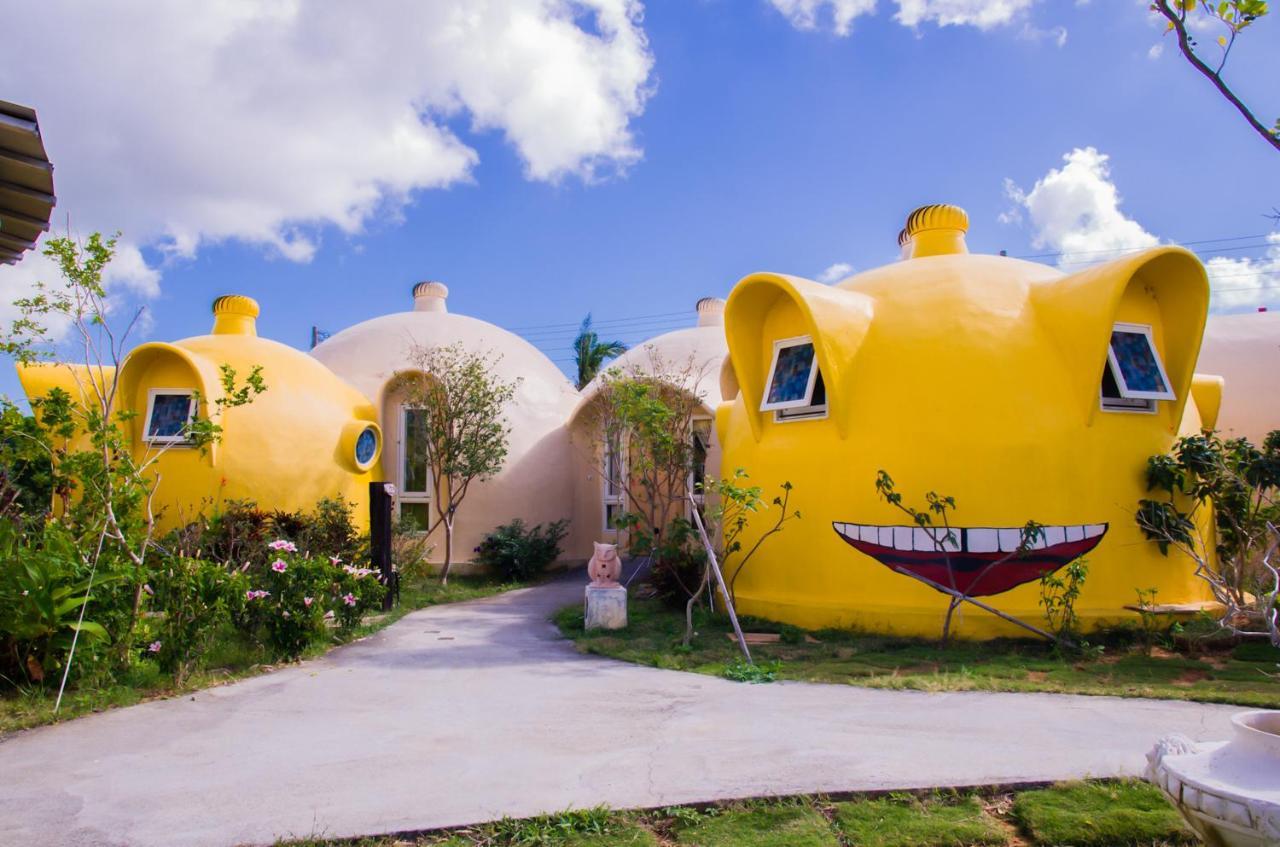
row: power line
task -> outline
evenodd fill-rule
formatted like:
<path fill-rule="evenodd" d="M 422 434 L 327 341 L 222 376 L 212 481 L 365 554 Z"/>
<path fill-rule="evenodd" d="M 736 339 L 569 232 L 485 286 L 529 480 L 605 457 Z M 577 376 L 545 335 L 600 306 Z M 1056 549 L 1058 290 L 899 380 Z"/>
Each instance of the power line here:
<path fill-rule="evenodd" d="M 1091 255 L 1120 252 L 1121 253 L 1149 249 L 1149 246 L 1134 246 L 1085 251 L 1063 251 L 1015 256 L 1015 258 L 1027 259 L 1040 258 L 1049 258 L 1067 255 Z M 1207 239 L 1193 240 L 1172 243 L 1182 246 L 1219 243 L 1259 239 L 1266 239 L 1273 233 L 1262 233 L 1264 234 Z M 1194 251 L 1198 252 L 1212 252 L 1210 251 Z"/>

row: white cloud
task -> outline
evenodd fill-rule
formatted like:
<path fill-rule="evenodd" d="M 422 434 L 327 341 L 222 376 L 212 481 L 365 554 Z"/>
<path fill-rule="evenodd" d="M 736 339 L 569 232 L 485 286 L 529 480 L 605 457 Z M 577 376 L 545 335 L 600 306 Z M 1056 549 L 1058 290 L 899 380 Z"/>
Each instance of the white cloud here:
<path fill-rule="evenodd" d="M 1014 204 L 999 217 L 1002 224 L 1030 223 L 1033 247 L 1059 252 L 1058 265 L 1068 272 L 1158 245 L 1162 241 L 1122 212 L 1120 194 L 1111 179 L 1107 156 L 1090 147 L 1074 149 L 1063 157 L 1065 164 L 1048 172 L 1027 192 L 1011 180 L 1005 179 L 1005 194 Z M 1280 283 L 1280 230 L 1266 236 L 1267 248 L 1261 256 L 1244 258 L 1210 257 L 1205 263 L 1212 291 L 1211 310 L 1228 311 L 1261 305 L 1277 299 L 1276 290 Z"/>
<path fill-rule="evenodd" d="M 1226 311 L 1255 307 L 1280 300 L 1280 230 L 1267 236 L 1268 247 L 1262 256 L 1245 258 L 1212 257 L 1205 264 L 1209 274 L 1215 309 Z"/>
<path fill-rule="evenodd" d="M 157 3 L 134 0 L 87 5 L 69 0 L 48 0 L 39 13 L 9 20 L 0 87 L 6 97 L 36 107 L 55 170 L 60 215 L 69 215 L 76 231 L 123 230 L 120 282 L 142 296 L 156 293 L 159 275 L 143 261 L 137 247 L 153 247 L 170 256 L 190 257 L 204 244 L 231 239 L 256 244 L 295 262 L 311 259 L 327 226 L 355 235 L 378 215 L 394 216 L 417 192 L 472 180 L 479 155 L 458 132 L 498 132 L 513 149 L 531 180 L 599 179 L 634 164 L 642 155 L 630 128 L 651 94 L 653 58 L 642 25 L 640 0 L 437 0 L 380 4 L 374 14 L 363 4 L 324 4 L 290 0 L 228 0 L 211 3 Z M 0 285 L 19 285 L 13 278 L 30 273 L 0 268 Z"/>
<path fill-rule="evenodd" d="M 1027 219 L 1032 229 L 1032 242 L 1035 247 L 1060 252 L 1059 265 L 1067 267 L 1109 260 L 1124 251 L 1155 246 L 1160 240 L 1120 210 L 1121 198 L 1111 178 L 1107 156 L 1091 147 L 1074 149 L 1063 157 L 1065 165 L 1051 170 L 1027 192 L 1010 180 L 1005 180 L 1005 193 L 1014 206 L 1000 218 L 1006 223 Z"/>
<path fill-rule="evenodd" d="M 969 25 L 982 29 L 987 29 L 1008 24 L 1031 7 L 1035 0 L 897 0 L 899 7 L 896 19 L 905 26 L 914 27 L 927 22 L 933 22 L 940 26 Z"/>
<path fill-rule="evenodd" d="M 852 23 L 857 17 L 875 12 L 876 0 L 770 0 L 771 4 L 787 18 L 797 28 L 807 30 L 817 29 L 821 18 L 829 16 L 831 28 L 837 35 L 844 36 L 850 33 Z"/>
<path fill-rule="evenodd" d="M 926 22 L 942 26 L 973 26 L 984 30 L 1009 24 L 1021 18 L 1037 0 L 893 0 L 897 7 L 894 17 L 902 25 L 914 28 Z M 821 28 L 829 21 L 831 31 L 840 36 L 849 35 L 855 18 L 875 13 L 878 0 L 769 0 L 770 4 L 799 29 L 814 30 Z M 1066 30 L 1062 26 L 1046 30 L 1026 28 L 1022 35 L 1039 40 L 1049 36 L 1060 47 L 1066 42 Z"/>
<path fill-rule="evenodd" d="M 1157 60 L 1162 56 L 1163 50 L 1163 44 L 1159 43 L 1155 43 L 1149 49 L 1147 55 L 1150 60 Z"/>
<path fill-rule="evenodd" d="M 843 262 L 839 262 L 831 265 L 827 268 L 817 277 L 817 281 L 827 284 L 830 284 L 841 280 L 847 277 L 853 273 L 854 269 L 851 264 Z"/>

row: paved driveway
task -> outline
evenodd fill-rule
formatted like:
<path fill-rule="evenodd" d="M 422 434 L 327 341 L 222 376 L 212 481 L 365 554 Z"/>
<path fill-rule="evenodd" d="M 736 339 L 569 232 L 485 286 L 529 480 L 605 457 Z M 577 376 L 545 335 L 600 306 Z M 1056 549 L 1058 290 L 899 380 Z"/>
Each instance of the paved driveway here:
<path fill-rule="evenodd" d="M 1232 706 L 1033 694 L 888 692 L 832 685 L 742 685 L 704 676 L 644 668 L 576 654 L 546 620 L 551 612 L 581 596 L 577 579 L 412 614 L 377 635 L 311 662 L 187 697 L 138 705 L 12 736 L 0 744 L 0 844 L 27 847 L 89 845 L 258 845 L 285 836 L 373 834 L 429 828 L 599 804 L 639 807 L 758 795 L 1016 782 L 1141 773 L 1145 753 L 1164 732 L 1179 731 L 1198 739 L 1225 738 Z"/>

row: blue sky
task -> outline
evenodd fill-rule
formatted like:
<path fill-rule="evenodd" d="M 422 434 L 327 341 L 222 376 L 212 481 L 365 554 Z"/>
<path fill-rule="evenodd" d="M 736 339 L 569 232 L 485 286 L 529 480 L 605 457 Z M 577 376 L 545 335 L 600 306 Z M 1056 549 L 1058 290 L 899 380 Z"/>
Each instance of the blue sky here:
<path fill-rule="evenodd" d="M 568 105 L 485 111 L 488 94 L 467 94 L 428 113 L 459 144 L 438 158 L 473 151 L 465 173 L 416 173 L 351 216 L 324 211 L 310 199 L 293 199 L 295 185 L 323 185 L 327 172 L 372 143 L 320 125 L 308 132 L 302 95 L 282 82 L 278 109 L 251 71 L 245 84 L 276 114 L 300 110 L 287 132 L 301 132 L 306 146 L 346 145 L 267 189 L 272 175 L 237 171 L 231 159 L 246 152 L 197 152 L 175 126 L 201 107 L 201 91 L 149 91 L 122 104 L 81 109 L 93 78 L 112 75 L 110 55 L 87 56 L 74 36 L 55 31 L 60 12 L 26 24 L 52 51 L 43 68 L 0 67 L 0 98 L 35 106 L 40 114 L 65 214 L 78 229 L 133 225 L 135 280 L 121 278 L 121 300 L 145 304 L 153 318 L 150 337 L 169 339 L 208 331 L 212 297 L 231 292 L 252 295 L 263 305 L 259 333 L 304 348 L 312 325 L 335 331 L 362 319 L 407 308 L 411 283 L 436 278 L 451 286 L 450 309 L 523 330 L 566 369 L 571 328 L 588 311 L 625 342 L 693 321 L 693 303 L 703 295 L 725 296 L 738 278 L 755 270 L 774 270 L 817 278 L 833 264 L 869 268 L 893 260 L 904 214 L 924 202 L 953 202 L 969 210 L 971 250 L 1023 255 L 1093 250 L 1268 234 L 1275 227 L 1263 214 L 1280 203 L 1280 156 L 1257 137 L 1177 54 L 1141 1 L 953 0 L 955 6 L 1015 8 L 1007 20 L 994 25 L 903 26 L 886 0 L 839 36 L 823 3 L 807 28 L 803 0 L 663 0 L 644 5 L 598 0 L 574 19 L 588 40 L 610 25 L 592 11 L 621 4 L 631 43 L 605 60 L 614 109 L 595 127 L 573 123 L 571 149 L 552 153 Z M 1225 310 L 1280 304 L 1280 246 L 1257 239 L 1200 245 L 1218 258 L 1219 287 L 1276 285 L 1218 300 Z M 1280 111 L 1272 83 L 1280 66 L 1280 22 L 1268 19 L 1244 37 L 1227 74 L 1268 122 Z M 215 181 L 228 209 L 241 190 L 264 210 L 259 232 L 185 204 Z M 170 148 L 133 164 L 131 184 L 113 188 L 99 173 L 129 156 L 128 143 L 139 122 Z M 376 59 L 367 52 L 327 58 L 299 26 L 291 48 L 316 54 L 319 68 Z M 344 91 L 324 108 L 341 114 L 353 98 L 386 96 L 371 83 Z M 263 127 L 252 114 L 226 131 L 251 149 Z M 0 274 L 17 291 L 41 268 L 31 260 Z M 355 174 L 352 192 L 395 178 Z M 221 96 L 236 97 L 235 76 L 215 78 Z M 492 86 L 519 101 L 519 77 Z M 530 8 L 573 7 L 558 0 L 526 0 Z M 465 91 L 472 61 L 449 78 Z M 0 389 L 15 394 L 17 382 L 5 372 Z M 158 54 L 156 70 L 185 58 Z M 122 75 L 113 93 L 142 78 Z"/>

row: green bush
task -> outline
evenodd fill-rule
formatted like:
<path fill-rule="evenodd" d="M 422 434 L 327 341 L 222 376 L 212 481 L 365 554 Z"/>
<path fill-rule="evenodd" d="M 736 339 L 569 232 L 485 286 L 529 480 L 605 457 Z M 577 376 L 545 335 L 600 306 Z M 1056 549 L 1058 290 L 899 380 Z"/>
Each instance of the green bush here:
<path fill-rule="evenodd" d="M 142 638 L 142 654 L 156 658 L 162 670 L 172 675 L 179 685 L 185 680 L 212 644 L 219 629 L 230 620 L 231 609 L 238 606 L 248 580 L 243 572 L 228 569 L 221 564 L 179 555 L 171 558 L 156 569 L 144 589 L 149 595 L 152 607 L 162 613 L 153 618 Z"/>
<path fill-rule="evenodd" d="M 567 520 L 561 520 L 546 525 L 540 524 L 528 529 L 521 519 L 517 518 L 508 524 L 500 526 L 488 534 L 475 550 L 477 561 L 490 569 L 496 577 L 504 581 L 525 581 L 542 573 L 561 554 L 560 543 L 567 533 Z"/>
<path fill-rule="evenodd" d="M 267 545 L 274 557 L 266 567 L 248 572 L 242 599 L 233 617 L 237 626 L 264 645 L 276 659 L 295 660 L 311 645 L 327 638 L 326 620 L 333 620 L 336 626 L 349 630 L 358 625 L 364 614 L 380 605 L 385 590 L 372 570 L 343 563 L 336 559 L 323 559 L 300 554 L 295 543 L 280 538 Z"/>
<path fill-rule="evenodd" d="M 0 520 L 0 673 L 8 680 L 39 684 L 62 668 L 75 633 L 80 632 L 80 645 L 108 642 L 108 631 L 102 624 L 89 618 L 81 622 L 79 618 L 90 588 L 90 575 L 77 554 L 74 539 L 60 524 L 50 522 L 37 534 L 23 534 L 12 521 Z M 94 591 L 99 590 L 118 578 L 105 570 L 93 578 Z"/>

